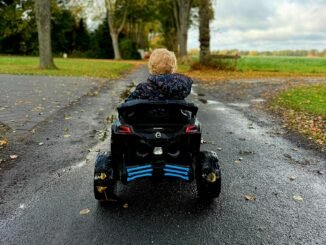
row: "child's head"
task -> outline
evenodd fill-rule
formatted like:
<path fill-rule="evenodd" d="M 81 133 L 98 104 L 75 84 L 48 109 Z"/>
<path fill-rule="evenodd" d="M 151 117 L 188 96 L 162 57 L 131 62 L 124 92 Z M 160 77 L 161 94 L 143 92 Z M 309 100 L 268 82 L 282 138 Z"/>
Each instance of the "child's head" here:
<path fill-rule="evenodd" d="M 175 72 L 177 68 L 177 61 L 174 52 L 169 51 L 166 49 L 163 48 L 159 49 L 155 49 L 152 53 L 150 57 L 148 62 L 148 66 L 150 74 L 154 75 L 165 74 L 170 74 Z"/>

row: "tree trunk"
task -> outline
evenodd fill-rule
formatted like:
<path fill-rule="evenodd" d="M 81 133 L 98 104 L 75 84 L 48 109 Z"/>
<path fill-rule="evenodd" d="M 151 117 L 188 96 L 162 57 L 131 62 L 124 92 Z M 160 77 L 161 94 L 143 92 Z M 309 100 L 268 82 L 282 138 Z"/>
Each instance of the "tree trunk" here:
<path fill-rule="evenodd" d="M 56 67 L 53 61 L 52 51 L 51 44 L 51 5 L 50 0 L 35 0 L 35 11 L 37 26 L 39 46 L 40 62 L 39 68 L 43 69 L 55 69 Z"/>
<path fill-rule="evenodd" d="M 190 12 L 192 5 L 193 0 L 173 0 L 173 6 L 174 16 L 176 24 L 177 34 L 178 38 L 179 54 L 182 57 L 187 55 L 187 49 L 188 31 L 190 23 Z"/>
<path fill-rule="evenodd" d="M 121 59 L 120 51 L 119 47 L 118 36 L 119 34 L 115 32 L 110 32 L 111 37 L 112 41 L 112 43 L 114 51 L 114 59 Z"/>
<path fill-rule="evenodd" d="M 210 19 L 210 0 L 200 0 L 199 11 L 199 19 L 200 23 L 199 28 L 199 32 L 200 52 L 200 63 L 204 64 L 208 62 L 210 54 L 210 25 L 209 27 Z"/>
<path fill-rule="evenodd" d="M 119 34 L 122 30 L 125 25 L 127 15 L 128 5 L 128 1 L 124 1 L 118 2 L 114 0 L 105 0 L 105 2 L 107 13 L 107 18 L 110 31 L 111 38 L 114 51 L 114 59 L 121 59 L 121 55 L 120 54 L 118 38 Z M 117 16 L 117 11 L 118 3 L 123 5 L 124 7 L 123 16 Z"/>

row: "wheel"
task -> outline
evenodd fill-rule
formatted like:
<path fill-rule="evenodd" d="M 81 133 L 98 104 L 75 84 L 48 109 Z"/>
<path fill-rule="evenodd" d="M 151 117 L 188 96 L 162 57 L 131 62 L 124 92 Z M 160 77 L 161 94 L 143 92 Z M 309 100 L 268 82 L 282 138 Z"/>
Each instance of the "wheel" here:
<path fill-rule="evenodd" d="M 221 173 L 220 168 L 218 162 L 217 154 L 212 151 L 204 151 L 199 154 L 197 159 L 196 170 L 196 181 L 198 194 L 200 198 L 207 199 L 217 198 L 221 191 Z"/>
<path fill-rule="evenodd" d="M 112 200 L 116 199 L 116 194 L 117 182 L 114 178 L 114 172 L 112 166 L 112 159 L 111 154 L 104 153 L 100 153 L 96 158 L 94 174 L 94 195 L 97 200 L 108 200 L 112 199 Z"/>

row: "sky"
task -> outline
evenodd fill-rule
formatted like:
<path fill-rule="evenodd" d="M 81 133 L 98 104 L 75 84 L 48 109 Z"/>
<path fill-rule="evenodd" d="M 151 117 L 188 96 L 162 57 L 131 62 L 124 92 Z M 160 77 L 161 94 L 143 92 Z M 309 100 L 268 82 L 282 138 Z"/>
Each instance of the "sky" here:
<path fill-rule="evenodd" d="M 260 51 L 267 50 L 280 50 L 289 49 L 293 50 L 300 49 L 315 49 L 322 50 L 326 49 L 326 0 L 213 0 L 214 4 L 215 18 L 210 24 L 211 32 L 211 50 L 235 49 L 242 50 L 256 50 Z M 198 26 L 192 26 L 188 34 L 188 49 L 199 48 L 198 35 Z"/>

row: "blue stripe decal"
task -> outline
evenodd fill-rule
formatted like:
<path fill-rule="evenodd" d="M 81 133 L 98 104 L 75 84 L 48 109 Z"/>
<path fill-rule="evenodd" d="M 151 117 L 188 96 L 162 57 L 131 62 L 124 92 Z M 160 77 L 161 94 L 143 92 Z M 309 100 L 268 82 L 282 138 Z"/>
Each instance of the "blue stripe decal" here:
<path fill-rule="evenodd" d="M 137 178 L 146 177 L 150 177 L 153 175 L 151 173 L 147 173 L 147 174 L 136 175 L 132 177 L 127 178 L 127 181 L 129 181 L 133 180 Z"/>
<path fill-rule="evenodd" d="M 171 169 L 164 169 L 165 172 L 173 173 L 187 175 L 187 177 L 189 173 L 186 171 L 182 171 Z"/>
<path fill-rule="evenodd" d="M 187 171 L 189 171 L 189 167 L 182 167 L 174 165 L 166 164 L 165 167 L 170 168 L 182 170 Z"/>
<path fill-rule="evenodd" d="M 131 167 L 127 168 L 128 173 L 129 172 L 137 170 L 144 169 L 152 167 L 152 165 L 148 164 L 149 165 L 144 165 L 135 167 Z"/>
<path fill-rule="evenodd" d="M 188 176 L 184 176 L 176 174 L 169 173 L 165 173 L 164 176 L 175 177 L 177 177 L 185 180 L 189 180 L 189 177 Z"/>
<path fill-rule="evenodd" d="M 153 171 L 153 169 L 144 169 L 146 170 L 141 170 L 128 173 L 128 176 L 132 176 L 145 173 L 152 173 Z"/>

